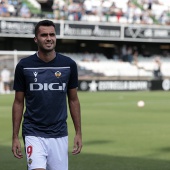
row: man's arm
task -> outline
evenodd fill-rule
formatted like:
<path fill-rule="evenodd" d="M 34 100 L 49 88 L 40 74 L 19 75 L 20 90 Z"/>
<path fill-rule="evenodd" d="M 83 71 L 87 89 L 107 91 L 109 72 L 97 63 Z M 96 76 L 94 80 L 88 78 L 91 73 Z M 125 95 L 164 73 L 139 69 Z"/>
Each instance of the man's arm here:
<path fill-rule="evenodd" d="M 18 135 L 19 135 L 19 132 L 22 118 L 24 106 L 24 92 L 16 92 L 15 94 L 15 98 L 13 103 L 12 112 L 12 120 L 13 126 L 12 143 L 12 151 L 15 157 L 20 159 L 20 158 L 24 157 L 23 156 L 21 152 L 21 146 Z"/>
<path fill-rule="evenodd" d="M 74 143 L 74 147 L 72 153 L 74 155 L 75 155 L 81 152 L 82 146 L 82 140 L 81 123 L 81 118 L 80 105 L 77 93 L 77 89 L 76 88 L 74 89 L 69 89 L 68 94 L 68 100 L 70 112 L 73 122 L 75 129 L 76 135 L 75 133 Z"/>

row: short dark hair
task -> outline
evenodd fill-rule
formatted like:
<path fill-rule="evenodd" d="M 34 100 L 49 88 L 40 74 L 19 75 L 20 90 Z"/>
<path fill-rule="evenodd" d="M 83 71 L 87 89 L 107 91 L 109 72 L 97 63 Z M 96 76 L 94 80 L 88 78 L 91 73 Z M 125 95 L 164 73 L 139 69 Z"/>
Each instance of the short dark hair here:
<path fill-rule="evenodd" d="M 52 21 L 48 20 L 43 20 L 39 22 L 36 24 L 34 31 L 36 37 L 37 36 L 39 27 L 42 26 L 53 26 L 55 29 L 55 25 Z"/>

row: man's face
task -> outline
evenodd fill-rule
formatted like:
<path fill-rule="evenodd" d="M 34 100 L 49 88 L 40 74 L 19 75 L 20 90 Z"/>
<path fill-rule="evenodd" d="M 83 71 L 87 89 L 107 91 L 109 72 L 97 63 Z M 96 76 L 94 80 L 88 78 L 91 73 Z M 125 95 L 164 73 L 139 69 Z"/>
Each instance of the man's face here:
<path fill-rule="evenodd" d="M 53 26 L 40 26 L 38 30 L 37 36 L 34 39 L 35 42 L 37 43 L 38 47 L 39 50 L 49 52 L 54 50 L 56 45 L 56 35 L 55 30 Z"/>

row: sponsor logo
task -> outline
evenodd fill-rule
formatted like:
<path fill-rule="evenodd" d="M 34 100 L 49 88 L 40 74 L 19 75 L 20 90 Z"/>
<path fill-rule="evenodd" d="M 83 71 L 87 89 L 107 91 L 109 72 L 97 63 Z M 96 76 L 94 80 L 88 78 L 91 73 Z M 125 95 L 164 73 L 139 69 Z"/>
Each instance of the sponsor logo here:
<path fill-rule="evenodd" d="M 150 81 L 96 81 L 94 80 L 89 82 L 84 81 L 80 82 L 80 90 L 85 91 L 87 90 L 95 92 L 96 91 L 104 91 L 121 90 L 149 90 L 150 83 L 148 82 Z"/>
<path fill-rule="evenodd" d="M 33 72 L 35 79 L 34 77 L 34 82 L 37 82 L 37 78 L 38 72 Z"/>
<path fill-rule="evenodd" d="M 38 73 L 39 72 L 33 72 L 34 76 L 37 77 Z"/>
<path fill-rule="evenodd" d="M 170 80 L 169 79 L 165 79 L 164 81 L 163 79 L 162 86 L 163 90 L 168 91 L 170 90 Z"/>
<path fill-rule="evenodd" d="M 48 83 L 50 84 L 46 83 L 30 83 L 30 91 L 39 91 L 43 90 L 46 91 L 51 90 L 52 91 L 56 90 L 61 91 L 65 90 L 66 84 L 67 83 L 61 83 L 63 84 L 59 83 Z"/>

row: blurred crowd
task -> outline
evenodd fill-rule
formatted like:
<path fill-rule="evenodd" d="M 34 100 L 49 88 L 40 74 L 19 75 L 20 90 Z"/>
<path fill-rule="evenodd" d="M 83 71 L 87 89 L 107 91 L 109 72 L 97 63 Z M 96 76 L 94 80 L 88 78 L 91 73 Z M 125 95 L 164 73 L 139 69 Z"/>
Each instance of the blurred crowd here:
<path fill-rule="evenodd" d="M 25 3 L 24 4 L 22 0 L 0 0 L 0 16 L 3 17 L 15 17 L 30 18 L 31 16 L 31 12 L 30 10 Z"/>
<path fill-rule="evenodd" d="M 61 20 L 81 21 L 104 22 L 126 23 L 143 24 L 157 24 L 170 25 L 170 5 L 167 0 L 109 0 L 53 0 L 53 5 L 51 6 L 51 10 L 50 15 L 47 15 L 43 16 L 52 19 Z M 5 17 L 15 16 L 20 17 L 29 18 L 33 15 L 27 5 L 20 0 L 0 0 L 0 16 Z M 42 14 L 35 16 L 38 17 L 43 17 Z"/>
<path fill-rule="evenodd" d="M 169 12 L 170 4 L 165 0 L 119 0 L 121 1 L 115 0 L 85 0 L 81 2 L 72 2 L 68 5 L 65 0 L 54 0 L 54 2 L 52 8 L 54 12 L 54 18 L 57 19 L 77 20 L 88 21 L 115 22 L 126 23 L 149 24 L 168 24 L 170 23 L 170 19 Z"/>

